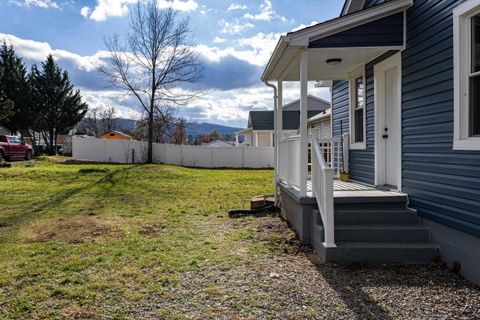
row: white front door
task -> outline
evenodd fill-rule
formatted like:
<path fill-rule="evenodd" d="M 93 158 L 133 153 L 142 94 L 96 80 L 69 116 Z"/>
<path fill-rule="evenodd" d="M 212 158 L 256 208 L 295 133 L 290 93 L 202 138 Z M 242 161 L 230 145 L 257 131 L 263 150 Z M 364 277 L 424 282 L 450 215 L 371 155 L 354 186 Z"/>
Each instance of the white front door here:
<path fill-rule="evenodd" d="M 400 53 L 375 66 L 374 74 L 375 80 L 375 185 L 386 186 L 399 190 L 401 189 L 401 62 Z"/>

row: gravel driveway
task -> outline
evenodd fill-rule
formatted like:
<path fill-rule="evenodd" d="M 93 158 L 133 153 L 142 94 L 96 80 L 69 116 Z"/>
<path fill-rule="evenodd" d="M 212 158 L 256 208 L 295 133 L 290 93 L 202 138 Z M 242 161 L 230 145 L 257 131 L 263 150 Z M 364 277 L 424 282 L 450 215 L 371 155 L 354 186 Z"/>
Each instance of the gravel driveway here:
<path fill-rule="evenodd" d="M 150 301 L 138 305 L 132 309 L 131 316 L 149 319 L 159 318 L 190 319 L 480 319 L 480 288 L 456 274 L 433 265 L 342 264 L 319 265 L 315 263 L 315 256 L 309 248 L 302 248 L 284 221 L 277 217 L 269 217 L 235 219 L 217 226 L 226 232 L 232 228 L 255 228 L 254 236 L 244 242 L 238 251 L 269 240 L 275 249 L 268 258 L 241 259 L 234 267 L 226 268 L 205 265 L 198 270 L 185 272 L 176 286 L 166 292 L 152 297 Z"/>

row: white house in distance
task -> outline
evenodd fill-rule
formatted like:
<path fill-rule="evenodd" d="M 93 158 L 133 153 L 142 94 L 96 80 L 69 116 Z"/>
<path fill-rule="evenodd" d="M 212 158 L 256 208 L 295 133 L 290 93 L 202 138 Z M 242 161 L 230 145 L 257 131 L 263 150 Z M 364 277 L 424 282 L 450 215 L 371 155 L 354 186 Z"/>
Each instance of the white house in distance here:
<path fill-rule="evenodd" d="M 274 111 L 249 111 L 248 127 L 242 131 L 236 132 L 236 140 L 237 146 L 266 147 L 273 147 L 274 143 Z M 330 121 L 329 115 L 330 104 L 329 102 L 313 95 L 308 95 L 308 117 L 315 119 L 315 126 L 329 129 L 321 129 L 321 131 L 330 136 Z M 283 135 L 294 135 L 298 134 L 300 119 L 300 100 L 298 99 L 283 106 Z M 239 143 L 239 136 L 244 136 L 243 143 Z"/>

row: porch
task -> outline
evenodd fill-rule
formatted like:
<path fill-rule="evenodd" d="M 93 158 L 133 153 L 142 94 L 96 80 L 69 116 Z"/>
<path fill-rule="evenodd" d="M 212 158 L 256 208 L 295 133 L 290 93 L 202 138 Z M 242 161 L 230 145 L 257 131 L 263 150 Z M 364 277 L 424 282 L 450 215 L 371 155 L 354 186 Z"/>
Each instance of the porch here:
<path fill-rule="evenodd" d="M 438 253 L 438 249 L 430 243 L 429 230 L 421 225 L 415 211 L 408 208 L 408 195 L 401 193 L 401 94 L 401 52 L 405 47 L 405 12 L 412 4 L 412 0 L 392 0 L 376 6 L 282 36 L 261 78 L 266 84 L 274 89 L 276 198 L 284 216 L 297 232 L 304 243 L 312 245 L 324 261 L 369 261 L 430 262 Z M 320 86 L 329 83 L 332 94 L 331 137 L 326 138 L 320 134 L 319 130 L 308 126 L 307 102 L 309 81 L 314 81 Z M 290 136 L 284 133 L 280 125 L 283 121 L 283 84 L 292 81 L 300 82 L 300 126 L 298 135 Z M 342 181 L 337 178 L 350 174 L 355 178 L 360 177 L 357 172 L 366 167 L 365 160 L 374 169 L 362 175 L 368 176 L 369 185 L 353 181 Z M 334 102 L 332 88 L 339 79 L 348 86 L 339 103 Z M 367 101 L 376 108 L 367 115 Z M 372 75 L 366 80 L 367 65 Z"/>

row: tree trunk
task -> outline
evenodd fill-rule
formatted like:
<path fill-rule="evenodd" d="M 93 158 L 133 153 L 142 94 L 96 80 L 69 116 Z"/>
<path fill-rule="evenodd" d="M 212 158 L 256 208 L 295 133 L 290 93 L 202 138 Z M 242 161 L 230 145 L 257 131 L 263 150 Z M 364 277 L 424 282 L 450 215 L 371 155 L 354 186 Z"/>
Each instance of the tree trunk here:
<path fill-rule="evenodd" d="M 49 130 L 49 152 L 48 152 L 50 156 L 56 155 L 56 153 L 54 147 L 54 132 L 53 130 Z"/>
<path fill-rule="evenodd" d="M 152 162 L 153 164 L 153 123 L 154 113 L 153 104 L 150 109 L 148 123 L 148 148 L 147 163 L 151 164 Z"/>

